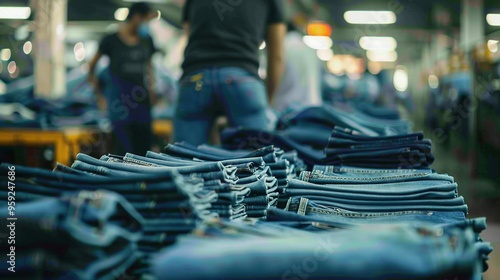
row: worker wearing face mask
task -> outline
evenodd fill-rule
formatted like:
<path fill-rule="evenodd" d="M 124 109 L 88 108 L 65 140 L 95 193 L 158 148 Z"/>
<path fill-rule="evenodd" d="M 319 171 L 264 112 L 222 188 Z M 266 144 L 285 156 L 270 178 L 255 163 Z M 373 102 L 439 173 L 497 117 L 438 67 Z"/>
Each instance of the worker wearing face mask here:
<path fill-rule="evenodd" d="M 107 35 L 101 40 L 98 51 L 90 63 L 88 79 L 95 87 L 98 98 L 102 97 L 94 72 L 95 67 L 101 56 L 108 56 L 110 63 L 106 74 L 108 81 L 102 90 L 109 117 L 113 126 L 113 153 L 123 155 L 128 152 L 143 155 L 150 149 L 152 138 L 152 127 L 151 107 L 155 102 L 154 82 L 151 58 L 155 50 L 153 41 L 149 34 L 149 21 L 158 15 L 152 10 L 148 4 L 141 2 L 131 5 L 126 21 L 116 33 Z"/>

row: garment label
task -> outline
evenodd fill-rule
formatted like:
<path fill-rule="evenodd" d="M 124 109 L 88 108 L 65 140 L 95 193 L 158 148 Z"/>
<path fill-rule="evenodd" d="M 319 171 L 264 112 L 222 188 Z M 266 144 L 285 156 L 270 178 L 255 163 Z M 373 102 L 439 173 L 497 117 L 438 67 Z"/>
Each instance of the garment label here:
<path fill-rule="evenodd" d="M 196 82 L 201 80 L 202 78 L 203 80 L 204 75 L 203 73 L 199 73 L 199 74 L 194 75 L 190 77 L 190 81 L 192 82 Z"/>
<path fill-rule="evenodd" d="M 308 199 L 306 198 L 301 198 L 300 201 L 299 206 L 297 212 L 297 214 L 304 216 L 305 216 L 308 202 Z"/>

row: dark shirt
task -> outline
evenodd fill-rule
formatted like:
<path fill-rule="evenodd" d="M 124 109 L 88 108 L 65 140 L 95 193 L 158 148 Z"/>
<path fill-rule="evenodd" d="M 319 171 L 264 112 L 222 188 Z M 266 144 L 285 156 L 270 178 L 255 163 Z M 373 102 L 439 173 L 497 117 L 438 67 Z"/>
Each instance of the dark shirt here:
<path fill-rule="evenodd" d="M 128 45 L 122 41 L 117 33 L 113 33 L 104 37 L 101 41 L 99 47 L 99 51 L 110 58 L 110 68 L 111 74 L 136 85 L 144 86 L 144 83 L 146 75 L 146 67 L 148 62 L 155 51 L 155 49 L 152 38 L 150 37 L 140 40 L 138 44 L 134 45 Z"/>
<path fill-rule="evenodd" d="M 155 51 L 154 45 L 151 36 L 145 39 L 141 39 L 138 44 L 132 46 L 126 44 L 119 38 L 118 34 L 114 33 L 103 38 L 99 46 L 99 51 L 110 58 L 110 63 L 109 68 L 106 72 L 105 87 L 104 91 L 107 99 L 108 111 L 108 116 L 112 121 L 119 122 L 134 122 L 149 123 L 151 120 L 151 105 L 148 88 L 146 83 L 147 67 L 148 62 Z"/>
<path fill-rule="evenodd" d="M 184 74 L 206 67 L 241 67 L 258 77 L 259 60 L 258 53 L 259 48 L 265 37 L 268 25 L 283 22 L 283 4 L 281 0 L 217 0 L 213 1 L 201 0 L 187 0 L 183 14 L 183 21 L 190 23 L 190 35 L 188 44 L 185 51 L 183 66 Z"/>

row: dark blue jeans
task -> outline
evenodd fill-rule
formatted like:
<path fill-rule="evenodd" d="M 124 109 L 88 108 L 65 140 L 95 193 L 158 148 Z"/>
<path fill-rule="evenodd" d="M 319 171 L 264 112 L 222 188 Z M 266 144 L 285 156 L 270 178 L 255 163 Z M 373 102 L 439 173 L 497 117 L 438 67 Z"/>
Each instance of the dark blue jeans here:
<path fill-rule="evenodd" d="M 234 127 L 244 126 L 242 127 L 264 128 L 269 124 L 266 112 L 268 105 L 265 87 L 262 81 L 241 68 L 231 67 L 223 68 L 209 68 L 188 73 L 179 83 L 180 93 L 177 101 L 174 122 L 174 138 L 176 142 L 185 141 L 194 145 L 207 143 L 210 130 L 215 119 L 219 115 L 226 115 L 230 124 Z"/>

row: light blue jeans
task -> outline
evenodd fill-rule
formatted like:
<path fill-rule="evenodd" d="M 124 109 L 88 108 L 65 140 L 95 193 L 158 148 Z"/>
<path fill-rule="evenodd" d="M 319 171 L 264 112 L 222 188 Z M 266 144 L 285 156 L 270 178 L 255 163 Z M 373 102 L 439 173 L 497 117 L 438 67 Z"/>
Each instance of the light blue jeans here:
<path fill-rule="evenodd" d="M 227 116 L 229 123 L 232 127 L 242 127 L 263 129 L 268 127 L 269 123 L 266 111 L 269 106 L 266 95 L 266 91 L 263 81 L 240 68 L 234 67 L 226 67 L 222 68 L 210 68 L 198 70 L 187 74 L 179 83 L 180 93 L 177 101 L 174 122 L 174 139 L 176 143 L 184 141 L 194 145 L 200 145 L 208 142 L 208 137 L 214 121 L 217 116 L 222 115 Z"/>

